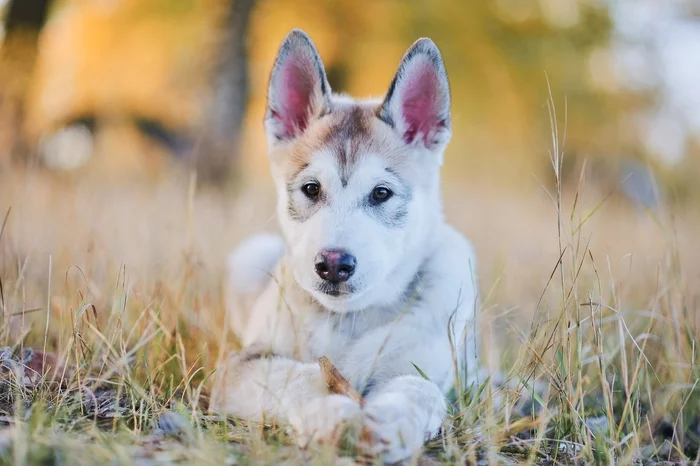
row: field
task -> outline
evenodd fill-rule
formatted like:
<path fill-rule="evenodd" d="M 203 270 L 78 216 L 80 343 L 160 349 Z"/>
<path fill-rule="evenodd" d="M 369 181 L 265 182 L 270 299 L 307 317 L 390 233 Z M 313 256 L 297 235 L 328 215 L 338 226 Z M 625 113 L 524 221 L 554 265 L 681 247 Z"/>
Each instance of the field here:
<path fill-rule="evenodd" d="M 276 229 L 273 193 L 269 181 L 256 179 L 223 190 L 198 186 L 194 175 L 177 171 L 157 182 L 112 183 L 107 180 L 16 170 L 0 173 L 0 305 L 1 309 L 0 462 L 4 464 L 154 464 L 179 461 L 183 464 L 353 464 L 352 448 L 312 445 L 299 449 L 281 426 L 259 426 L 213 417 L 206 412 L 208 384 L 218 357 L 237 344 L 226 325 L 224 258 L 240 239 L 253 232 Z M 477 251 L 482 302 L 477 321 L 484 331 L 484 363 L 498 375 L 456 398 L 453 415 L 440 437 L 428 442 L 417 464 L 503 464 L 527 462 L 544 464 L 697 462 L 700 428 L 696 343 L 700 270 L 699 211 L 662 203 L 654 212 L 638 208 L 617 194 L 589 188 L 590 180 L 559 187 L 555 170 L 543 188 L 515 193 L 487 183 L 462 185 L 448 180 L 444 192 L 447 218 L 472 239 Z"/>

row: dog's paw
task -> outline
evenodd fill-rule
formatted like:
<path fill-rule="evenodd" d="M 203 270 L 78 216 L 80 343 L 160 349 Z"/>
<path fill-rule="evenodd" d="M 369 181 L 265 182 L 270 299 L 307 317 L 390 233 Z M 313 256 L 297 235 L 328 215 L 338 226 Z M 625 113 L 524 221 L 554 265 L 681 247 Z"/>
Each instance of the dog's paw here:
<path fill-rule="evenodd" d="M 364 409 L 364 428 L 365 438 L 361 439 L 360 448 L 363 453 L 375 457 L 381 457 L 384 463 L 394 463 L 412 457 L 422 449 L 424 442 L 439 431 L 445 415 L 445 408 L 444 404 L 437 406 L 432 412 L 426 411 L 425 406 L 420 406 L 406 397 L 394 393 L 389 396 L 382 396 L 368 402 Z"/>
<path fill-rule="evenodd" d="M 316 398 L 291 411 L 289 422 L 300 446 L 305 447 L 311 441 L 322 443 L 337 443 L 343 433 L 345 428 L 361 421 L 362 410 L 359 404 L 347 396 L 332 394 Z"/>

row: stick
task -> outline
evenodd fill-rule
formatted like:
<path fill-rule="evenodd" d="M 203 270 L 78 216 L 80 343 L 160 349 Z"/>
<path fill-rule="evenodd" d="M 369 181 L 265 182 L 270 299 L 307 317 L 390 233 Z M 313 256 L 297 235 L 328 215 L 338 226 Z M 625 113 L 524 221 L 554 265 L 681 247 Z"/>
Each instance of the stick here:
<path fill-rule="evenodd" d="M 360 393 L 348 382 L 326 356 L 321 356 L 318 361 L 321 371 L 322 378 L 326 383 L 330 392 L 335 394 L 339 394 L 347 396 L 359 403 L 363 408 L 364 404 L 364 399 Z"/>
<path fill-rule="evenodd" d="M 364 397 L 348 382 L 326 356 L 321 356 L 318 360 L 323 380 L 325 381 L 330 392 L 334 394 L 338 394 L 347 396 L 359 403 L 360 407 L 364 407 L 365 403 Z M 369 448 L 373 442 L 373 437 L 372 433 L 368 427 L 363 426 L 358 437 L 359 442 L 358 447 L 362 455 L 363 448 Z"/>

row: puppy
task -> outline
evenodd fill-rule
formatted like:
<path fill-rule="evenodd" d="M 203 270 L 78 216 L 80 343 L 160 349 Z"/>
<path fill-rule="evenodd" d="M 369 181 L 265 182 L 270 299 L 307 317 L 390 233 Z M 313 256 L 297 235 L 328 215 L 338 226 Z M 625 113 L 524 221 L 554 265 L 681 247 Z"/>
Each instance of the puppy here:
<path fill-rule="evenodd" d="M 477 371 L 477 342 L 474 319 L 477 302 L 474 252 L 469 242 L 444 221 L 440 190 L 440 169 L 445 148 L 451 136 L 450 93 L 445 67 L 437 46 L 429 39 L 419 39 L 406 52 L 383 100 L 360 100 L 332 93 L 317 48 L 304 32 L 293 29 L 282 42 L 270 76 L 265 124 L 272 173 L 278 193 L 277 211 L 283 236 L 261 235 L 242 243 L 230 258 L 231 324 L 245 348 L 219 364 L 210 405 L 217 412 L 259 422 L 273 421 L 291 426 L 301 443 L 334 439 L 348 423 L 356 423 L 372 436 L 368 449 L 389 464 L 419 453 L 425 440 L 439 431 L 446 418 L 446 394 L 459 379 L 462 386 L 471 382 Z M 364 406 L 346 396 L 328 393 L 316 359 L 326 355 L 364 397 Z"/>

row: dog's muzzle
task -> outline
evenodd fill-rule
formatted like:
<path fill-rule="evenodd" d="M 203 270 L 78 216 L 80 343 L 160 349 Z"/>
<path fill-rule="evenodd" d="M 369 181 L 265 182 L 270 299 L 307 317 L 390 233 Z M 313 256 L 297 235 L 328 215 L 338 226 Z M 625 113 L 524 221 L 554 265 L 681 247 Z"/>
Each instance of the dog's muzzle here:
<path fill-rule="evenodd" d="M 322 251 L 316 255 L 315 262 L 315 270 L 317 275 L 326 282 L 335 286 L 348 281 L 355 272 L 356 264 L 356 258 L 345 250 L 339 249 L 328 249 Z"/>

